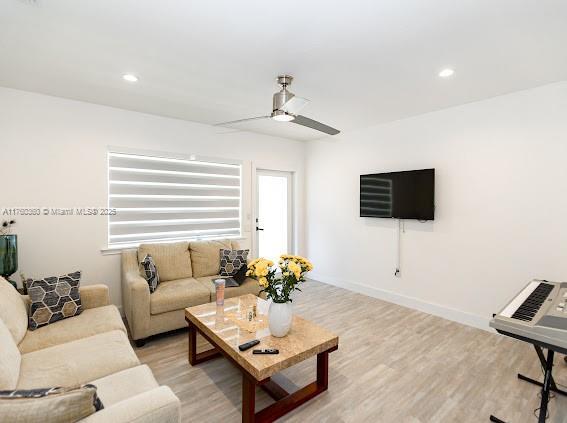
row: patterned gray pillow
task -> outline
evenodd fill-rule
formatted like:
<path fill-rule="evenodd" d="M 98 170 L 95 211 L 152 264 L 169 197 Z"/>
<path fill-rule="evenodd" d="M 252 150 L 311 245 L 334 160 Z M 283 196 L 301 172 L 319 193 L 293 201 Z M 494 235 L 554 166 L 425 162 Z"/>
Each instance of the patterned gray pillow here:
<path fill-rule="evenodd" d="M 93 406 L 97 412 L 105 408 L 97 393 L 97 387 L 92 384 L 86 384 L 84 385 L 66 388 L 61 387 L 29 389 L 25 390 L 19 389 L 20 390 L 6 391 L 0 390 L 0 399 L 42 398 L 51 395 L 56 395 L 68 393 L 77 390 L 81 390 L 85 389 L 91 392 L 93 397 Z"/>
<path fill-rule="evenodd" d="M 79 289 L 81 275 L 81 271 L 78 271 L 65 275 L 34 280 L 29 278 L 26 282 L 27 288 L 31 303 L 30 309 L 29 326 L 30 331 L 38 328 L 60 320 L 80 314 L 82 311 L 82 306 L 80 298 Z"/>
<path fill-rule="evenodd" d="M 244 250 L 240 250 L 220 249 L 220 276 L 231 277 L 235 275 L 241 267 L 246 265 L 249 251 L 248 249 Z"/>
<path fill-rule="evenodd" d="M 47 421 L 72 422 L 81 420 L 105 408 L 97 395 L 97 389 L 95 385 L 87 384 L 80 386 L 30 389 L 26 390 L 0 391 L 0 409 L 2 409 L 2 421 L 15 421 L 38 422 Z"/>
<path fill-rule="evenodd" d="M 149 286 L 150 293 L 152 293 L 156 290 L 158 285 L 160 281 L 158 271 L 156 266 L 151 255 L 147 254 L 141 263 L 144 272 L 144 276 Z"/>

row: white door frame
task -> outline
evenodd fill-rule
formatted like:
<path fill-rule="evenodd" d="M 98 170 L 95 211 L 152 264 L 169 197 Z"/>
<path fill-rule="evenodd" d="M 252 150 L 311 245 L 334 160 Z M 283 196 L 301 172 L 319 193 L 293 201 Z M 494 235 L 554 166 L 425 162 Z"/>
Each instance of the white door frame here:
<path fill-rule="evenodd" d="M 252 225 L 253 237 L 253 252 L 255 257 L 258 257 L 259 251 L 259 231 L 256 230 L 259 210 L 259 188 L 258 179 L 260 175 L 285 176 L 288 180 L 288 211 L 287 215 L 288 219 L 288 254 L 294 254 L 295 246 L 294 239 L 295 227 L 294 229 L 295 219 L 294 194 L 295 171 L 276 170 L 261 168 L 255 168 L 253 173 L 253 179 L 255 187 L 254 192 L 254 197 L 255 195 Z"/>

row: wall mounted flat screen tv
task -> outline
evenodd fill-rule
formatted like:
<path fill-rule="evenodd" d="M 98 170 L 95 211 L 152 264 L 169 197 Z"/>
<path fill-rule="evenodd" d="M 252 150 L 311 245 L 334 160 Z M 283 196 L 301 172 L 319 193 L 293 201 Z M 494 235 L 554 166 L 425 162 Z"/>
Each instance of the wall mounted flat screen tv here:
<path fill-rule="evenodd" d="M 392 218 L 426 220 L 434 220 L 434 191 L 435 169 L 425 169 L 421 170 L 360 175 L 360 217 Z"/>

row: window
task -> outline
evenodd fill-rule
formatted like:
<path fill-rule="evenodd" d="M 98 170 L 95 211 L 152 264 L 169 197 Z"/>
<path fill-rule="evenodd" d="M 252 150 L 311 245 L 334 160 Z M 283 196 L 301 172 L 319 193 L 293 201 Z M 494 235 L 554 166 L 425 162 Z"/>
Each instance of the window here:
<path fill-rule="evenodd" d="M 109 248 L 131 247 L 143 242 L 159 242 L 192 239 L 238 237 L 241 233 L 241 164 L 171 158 L 155 154 L 149 155 L 108 152 L 109 176 L 109 208 L 116 210 L 116 214 L 109 216 L 108 239 Z"/>

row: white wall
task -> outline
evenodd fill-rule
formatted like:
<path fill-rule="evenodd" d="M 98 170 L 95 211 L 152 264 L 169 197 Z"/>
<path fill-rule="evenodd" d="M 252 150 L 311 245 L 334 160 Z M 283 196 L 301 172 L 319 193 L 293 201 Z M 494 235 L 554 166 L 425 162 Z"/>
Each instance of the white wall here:
<path fill-rule="evenodd" d="M 316 266 L 313 278 L 332 283 L 480 327 L 533 277 L 567 281 L 567 96 L 567 81 L 348 133 L 344 133 L 330 141 L 309 143 L 307 165 L 307 208 L 306 231 L 308 255 Z M 402 271 L 400 278 L 394 277 L 396 220 L 359 218 L 359 174 L 415 169 L 436 168 L 436 217 L 434 222 L 406 221 L 406 231 L 402 236 Z"/>
<path fill-rule="evenodd" d="M 110 145 L 244 160 L 246 182 L 244 214 L 251 213 L 252 198 L 251 181 L 254 167 L 296 171 L 298 221 L 296 227 L 297 252 L 309 254 L 316 267 L 312 277 L 485 328 L 488 318 L 532 277 L 567 281 L 567 101 L 567 83 L 563 82 L 370 128 L 344 133 L 325 141 L 302 143 L 242 132 L 222 134 L 214 127 L 9 89 L 0 88 L 0 207 L 45 206 L 49 207 L 106 206 L 106 148 Z M 20 246 L 20 270 L 30 276 L 48 275 L 83 269 L 85 283 L 109 283 L 113 301 L 120 305 L 119 255 L 103 256 L 100 251 L 106 244 L 106 218 L 97 217 L 47 217 L 17 217 Z M 427 223 L 408 221 L 402 239 L 402 277 L 393 277 L 395 265 L 395 221 L 358 217 L 358 177 L 363 173 L 421 168 L 436 167 L 436 221 Z M 251 233 L 247 230 L 245 244 L 249 246 Z M 307 150 L 308 159 L 305 167 L 303 156 Z M 302 191 L 306 179 L 307 194 Z"/>
<path fill-rule="evenodd" d="M 226 131 L 206 125 L 149 115 L 10 89 L 0 88 L 0 209 L 11 207 L 79 207 L 84 206 L 107 207 L 107 170 L 106 155 L 108 146 L 114 146 L 243 160 L 243 189 L 244 245 L 251 246 L 251 218 L 253 198 L 251 178 L 256 167 L 291 171 L 295 172 L 297 213 L 296 232 L 296 247 L 299 252 L 303 249 L 303 231 L 304 143 L 244 132 L 221 133 Z M 29 277 L 50 276 L 80 269 L 84 271 L 84 284 L 100 282 L 110 285 L 113 303 L 120 304 L 120 255 L 101 255 L 101 249 L 107 246 L 107 222 L 105 217 L 65 216 L 16 216 L 17 224 L 14 231 L 19 237 L 19 270 Z M 19 282 L 19 275 L 12 277 Z M 0 221 L 8 217 L 0 215 Z"/>

